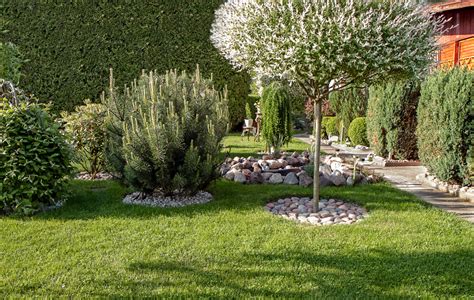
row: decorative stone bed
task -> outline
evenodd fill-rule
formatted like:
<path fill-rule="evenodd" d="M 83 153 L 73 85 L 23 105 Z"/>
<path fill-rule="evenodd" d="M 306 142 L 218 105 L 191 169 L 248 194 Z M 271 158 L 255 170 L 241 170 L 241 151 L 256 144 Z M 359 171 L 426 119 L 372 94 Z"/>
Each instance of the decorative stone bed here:
<path fill-rule="evenodd" d="M 183 196 L 165 197 L 157 195 L 148 196 L 138 192 L 133 193 L 128 195 L 123 199 L 123 203 L 133 205 L 138 205 L 156 207 L 166 208 L 171 207 L 182 207 L 190 205 L 200 204 L 204 204 L 212 201 L 213 197 L 210 193 L 203 191 L 199 191 L 196 195 L 192 196 Z"/>
<path fill-rule="evenodd" d="M 90 174 L 87 172 L 80 172 L 76 177 L 76 179 L 83 180 L 95 180 L 99 181 L 104 180 L 110 180 L 116 178 L 113 174 L 105 172 L 98 172 L 95 178 L 92 178 Z"/>
<path fill-rule="evenodd" d="M 424 173 L 416 176 L 416 179 L 422 183 L 443 192 L 448 193 L 454 197 L 458 197 L 462 199 L 467 201 L 474 202 L 474 187 L 463 186 L 456 184 L 451 184 L 447 182 L 442 181 L 435 176 L 428 173 Z"/>
<path fill-rule="evenodd" d="M 298 185 L 306 187 L 313 185 L 313 178 L 305 170 L 310 163 L 310 156 L 308 152 L 299 153 L 295 152 L 291 154 L 283 153 L 279 158 L 275 158 L 270 155 L 263 155 L 261 159 L 257 159 L 252 157 L 244 158 L 237 157 L 233 158 L 227 158 L 220 168 L 220 173 L 225 179 L 244 184 L 277 184 Z M 373 176 L 366 176 L 359 171 L 354 173 L 352 165 L 345 163 L 342 158 L 333 156 L 327 156 L 320 167 L 320 178 L 321 186 L 341 186 L 345 185 L 352 186 L 356 184 L 366 184 L 374 181 Z"/>
<path fill-rule="evenodd" d="M 278 201 L 268 203 L 264 208 L 267 211 L 273 214 L 281 217 L 285 219 L 292 220 L 296 222 L 318 226 L 329 225 L 344 224 L 348 225 L 359 222 L 368 217 L 367 211 L 363 208 L 357 205 L 340 200 L 330 199 L 328 200 L 324 199 L 320 200 L 318 212 L 313 213 L 313 204 L 310 198 L 306 197 L 303 198 L 294 197 L 276 200 Z"/>

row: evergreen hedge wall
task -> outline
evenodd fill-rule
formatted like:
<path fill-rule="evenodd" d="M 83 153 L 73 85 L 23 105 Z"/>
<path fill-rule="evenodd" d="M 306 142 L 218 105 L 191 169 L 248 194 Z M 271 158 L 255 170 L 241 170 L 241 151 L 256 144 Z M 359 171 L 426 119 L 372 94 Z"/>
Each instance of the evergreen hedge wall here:
<path fill-rule="evenodd" d="M 246 74 L 236 72 L 220 55 L 210 42 L 210 28 L 214 18 L 214 12 L 224 0 L 184 0 L 132 1 L 128 0 L 108 1 L 89 1 L 81 0 L 53 1 L 41 0 L 35 1 L 23 0 L 3 1 L 0 5 L 0 15 L 7 20 L 6 29 L 10 32 L 2 35 L 2 40 L 12 42 L 18 46 L 28 61 L 22 70 L 25 75 L 21 83 L 22 88 L 36 94 L 40 99 L 53 102 L 56 111 L 71 110 L 87 98 L 95 99 L 108 86 L 109 68 L 113 67 L 117 86 L 126 84 L 140 75 L 142 69 L 155 69 L 160 73 L 173 68 L 191 71 L 199 64 L 204 76 L 208 77 L 213 74 L 215 83 L 220 88 L 227 84 L 229 91 L 231 119 L 234 125 L 245 116 L 245 104 L 249 90 L 250 77 Z"/>
<path fill-rule="evenodd" d="M 472 154 L 474 142 L 472 132 L 474 120 L 473 110 L 474 102 L 474 94 L 473 75 L 468 71 L 456 68 L 448 71 L 440 71 L 430 76 L 422 85 L 418 109 L 418 124 L 417 133 L 420 158 L 423 164 L 441 180 L 469 184 L 469 158 Z"/>
<path fill-rule="evenodd" d="M 397 82 L 392 82 L 370 87 L 367 116 L 367 137 L 371 147 L 377 155 L 394 159 L 418 159 L 418 152 L 416 138 L 416 131 L 417 123 L 416 110 L 419 97 L 419 88 L 418 84 L 411 81 L 401 81 Z"/>

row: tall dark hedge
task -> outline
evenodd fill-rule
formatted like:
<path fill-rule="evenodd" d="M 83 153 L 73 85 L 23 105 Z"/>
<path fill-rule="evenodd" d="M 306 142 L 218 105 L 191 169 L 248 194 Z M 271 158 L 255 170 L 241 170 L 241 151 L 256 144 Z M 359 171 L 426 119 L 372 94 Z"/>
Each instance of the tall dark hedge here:
<path fill-rule="evenodd" d="M 390 82 L 375 86 L 370 87 L 367 115 L 367 137 L 371 147 L 377 155 L 394 159 L 418 159 L 418 151 L 416 137 L 416 130 L 417 124 L 416 111 L 419 98 L 419 84 L 413 81 L 399 81 L 397 82 Z"/>
<path fill-rule="evenodd" d="M 22 70 L 25 75 L 21 83 L 25 90 L 35 93 L 40 99 L 53 102 L 55 111 L 73 110 L 74 106 L 82 103 L 86 98 L 97 99 L 99 95 L 108 85 L 109 68 L 113 67 L 117 86 L 123 86 L 141 74 L 142 69 L 156 69 L 159 74 L 175 68 L 192 72 L 198 63 L 208 78 L 213 73 L 213 81 L 220 90 L 226 83 L 229 91 L 229 107 L 231 120 L 234 125 L 245 116 L 245 101 L 249 92 L 249 75 L 235 71 L 217 51 L 209 41 L 210 28 L 214 18 L 214 12 L 224 0 L 182 0 L 132 1 L 128 0 L 108 1 L 86 1 L 76 0 L 54 1 L 40 0 L 36 1 L 23 0 L 3 1 L 0 5 L 0 15 L 6 19 L 8 34 L 2 35 L 1 40 L 12 42 L 18 46 L 28 61 Z"/>
<path fill-rule="evenodd" d="M 421 90 L 421 95 L 418 108 L 418 124 L 417 133 L 420 159 L 429 170 L 442 180 L 469 184 L 469 158 L 472 154 L 474 141 L 472 133 L 474 118 L 473 112 L 474 96 L 473 74 L 466 70 L 457 68 L 447 71 L 439 71 L 430 76 L 423 84 Z"/>

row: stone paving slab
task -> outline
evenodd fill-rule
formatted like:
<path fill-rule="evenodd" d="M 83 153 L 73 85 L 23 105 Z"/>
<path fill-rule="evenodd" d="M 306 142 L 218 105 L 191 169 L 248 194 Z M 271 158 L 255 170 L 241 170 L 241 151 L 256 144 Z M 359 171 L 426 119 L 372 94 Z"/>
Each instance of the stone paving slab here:
<path fill-rule="evenodd" d="M 465 220 L 474 224 L 474 203 L 464 201 L 460 198 L 451 196 L 447 193 L 442 192 L 430 187 L 422 185 L 421 183 L 416 180 L 416 175 L 423 173 L 427 170 L 422 166 L 402 166 L 398 167 L 387 167 L 383 168 L 379 167 L 365 167 L 370 171 L 385 178 L 389 182 L 398 189 L 406 191 L 415 195 L 424 201 L 448 212 L 453 213 Z M 336 152 L 334 148 L 329 146 L 322 146 L 321 150 L 328 154 L 332 154 Z M 310 144 L 311 142 L 308 136 L 296 136 L 296 138 Z"/>

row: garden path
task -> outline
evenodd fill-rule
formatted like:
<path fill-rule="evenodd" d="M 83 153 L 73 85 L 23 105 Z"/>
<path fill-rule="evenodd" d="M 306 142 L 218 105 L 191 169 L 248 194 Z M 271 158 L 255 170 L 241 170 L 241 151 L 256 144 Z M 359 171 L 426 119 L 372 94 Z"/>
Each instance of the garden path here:
<path fill-rule="evenodd" d="M 399 167 L 368 167 L 368 169 L 383 177 L 389 182 L 397 188 L 401 190 L 406 191 L 415 195 L 424 201 L 431 204 L 436 207 L 455 214 L 469 222 L 474 223 L 474 203 L 470 202 L 466 202 L 461 199 L 427 186 L 425 186 L 416 180 L 416 175 L 426 172 L 423 166 L 401 166 Z M 336 153 L 335 148 L 326 145 L 322 145 L 321 150 L 328 154 Z M 308 135 L 297 135 L 294 137 L 310 145 L 311 141 Z"/>

